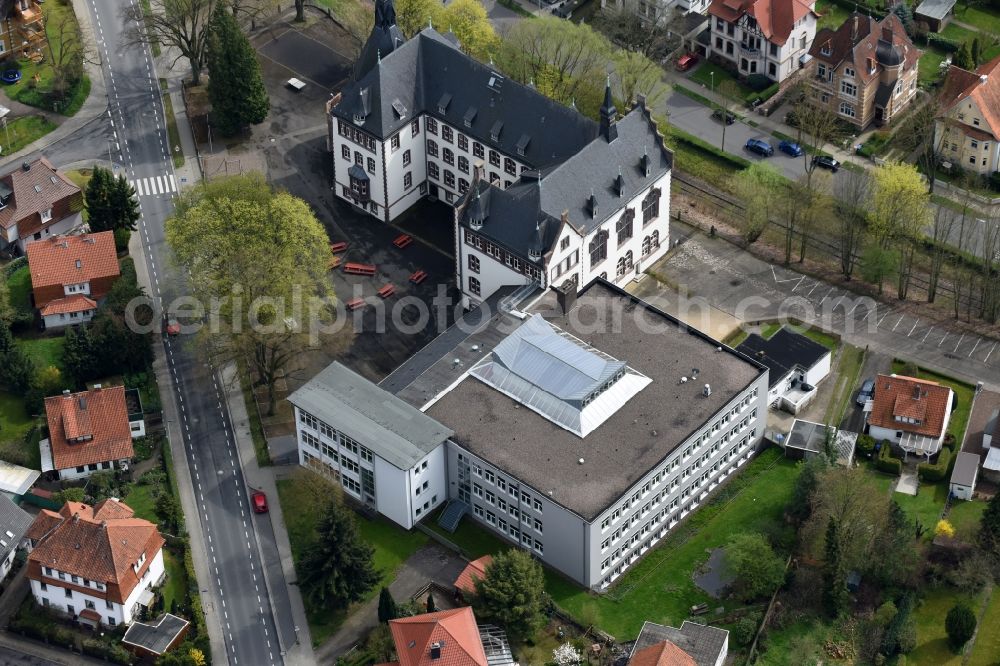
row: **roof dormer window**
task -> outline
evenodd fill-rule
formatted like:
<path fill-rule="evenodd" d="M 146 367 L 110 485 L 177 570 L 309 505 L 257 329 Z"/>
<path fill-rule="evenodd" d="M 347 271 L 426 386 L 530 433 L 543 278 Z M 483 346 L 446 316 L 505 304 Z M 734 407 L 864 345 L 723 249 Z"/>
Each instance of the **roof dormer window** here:
<path fill-rule="evenodd" d="M 820 51 L 821 55 L 826 56 L 830 56 L 832 52 L 829 41 L 822 46 Z"/>

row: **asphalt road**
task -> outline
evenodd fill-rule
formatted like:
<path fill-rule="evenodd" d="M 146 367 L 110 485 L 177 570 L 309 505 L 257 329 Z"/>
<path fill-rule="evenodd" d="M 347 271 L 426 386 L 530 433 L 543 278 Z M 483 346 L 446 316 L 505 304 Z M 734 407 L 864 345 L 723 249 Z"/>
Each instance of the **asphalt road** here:
<path fill-rule="evenodd" d="M 0 666 L 59 666 L 56 663 L 43 658 L 4 647 L 0 647 Z"/>
<path fill-rule="evenodd" d="M 260 555 L 246 488 L 223 393 L 215 372 L 184 339 L 164 342 L 181 419 L 171 430 L 182 433 L 200 515 L 187 517 L 188 522 L 200 520 L 204 533 L 211 579 L 199 581 L 202 587 L 211 586 L 222 607 L 218 608 L 227 655 L 213 655 L 215 663 L 248 664 L 278 664 L 283 662 Z M 114 0 L 88 0 L 107 85 L 109 101 L 107 124 L 111 130 L 111 157 L 130 180 L 157 184 L 139 192 L 141 215 L 139 226 L 153 296 L 165 305 L 185 291 L 164 240 L 164 222 L 173 210 L 174 174 L 169 152 L 160 94 L 151 56 L 147 48 L 123 48 L 121 3 Z M 291 623 L 291 613 L 283 578 L 275 584 L 276 610 L 285 620 L 283 625 Z M 96 145 L 91 149 L 90 158 L 103 156 L 108 148 Z M 275 549 L 273 536 L 261 545 Z"/>

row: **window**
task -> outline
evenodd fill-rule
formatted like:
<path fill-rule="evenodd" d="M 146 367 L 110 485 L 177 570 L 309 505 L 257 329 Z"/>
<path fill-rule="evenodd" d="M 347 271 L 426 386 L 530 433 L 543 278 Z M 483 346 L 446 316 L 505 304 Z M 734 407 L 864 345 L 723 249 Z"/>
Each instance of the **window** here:
<path fill-rule="evenodd" d="M 113 627 L 116 626 L 116 620 L 114 617 L 110 616 L 108 618 L 108 624 Z"/>
<path fill-rule="evenodd" d="M 85 605 L 87 609 L 95 609 L 96 607 L 95 603 L 91 600 L 85 600 Z"/>
<path fill-rule="evenodd" d="M 404 189 L 410 189 L 412 186 L 412 176 L 411 172 L 406 172 L 403 179 Z"/>
<path fill-rule="evenodd" d="M 820 62 L 817 69 L 817 74 L 819 78 L 826 78 L 826 65 Z"/>
<path fill-rule="evenodd" d="M 459 193 L 464 194 L 469 188 L 470 183 L 467 179 L 459 178 Z"/>
<path fill-rule="evenodd" d="M 504 169 L 506 173 L 513 175 L 517 175 L 516 163 L 513 159 L 509 158 L 505 158 L 504 163 Z"/>
<path fill-rule="evenodd" d="M 458 156 L 458 169 L 462 172 L 468 174 L 470 170 L 468 158 L 464 156 Z"/>
<path fill-rule="evenodd" d="M 411 151 L 408 149 L 404 151 L 402 159 L 403 166 L 409 166 L 411 162 Z"/>
<path fill-rule="evenodd" d="M 853 78 L 855 75 L 855 70 L 851 67 L 847 66 L 849 67 L 845 67 L 844 72 L 844 76 L 846 77 Z"/>
<path fill-rule="evenodd" d="M 451 127 L 446 125 L 442 125 L 441 130 L 441 136 L 443 140 L 449 143 L 452 143 L 454 139 L 454 133 Z"/>
<path fill-rule="evenodd" d="M 481 292 L 480 281 L 476 278 L 470 275 L 469 280 L 469 289 L 470 293 L 478 296 Z"/>
<path fill-rule="evenodd" d="M 369 157 L 367 160 L 367 172 L 374 174 L 375 172 L 376 164 L 374 159 Z"/>
<path fill-rule="evenodd" d="M 659 217 L 660 190 L 654 187 L 644 199 L 642 203 L 643 219 L 643 224 L 646 224 Z"/>
<path fill-rule="evenodd" d="M 484 146 L 478 142 L 473 142 L 473 155 L 478 158 L 483 158 L 485 154 L 484 150 Z"/>
<path fill-rule="evenodd" d="M 342 148 L 342 157 L 347 160 L 351 160 L 351 151 L 349 146 L 343 143 Z"/>
<path fill-rule="evenodd" d="M 568 236 L 563 238 L 560 242 L 560 250 L 566 250 L 569 246 L 570 240 Z"/>
<path fill-rule="evenodd" d="M 469 142 L 467 137 L 463 134 L 459 133 L 457 140 L 458 148 L 464 151 L 468 151 L 468 146 Z"/>
<path fill-rule="evenodd" d="M 821 54 L 825 56 L 827 56 L 831 55 L 831 47 L 829 43 L 829 42 L 824 44 L 821 48 Z"/>
<path fill-rule="evenodd" d="M 970 139 L 970 146 L 972 150 L 978 150 L 979 146 L 978 141 L 974 139 Z"/>
<path fill-rule="evenodd" d="M 436 142 L 432 140 L 428 139 L 427 144 L 427 154 L 430 156 L 437 157 L 439 153 L 438 152 L 438 146 Z"/>
<path fill-rule="evenodd" d="M 480 261 L 479 257 L 470 254 L 468 257 L 468 269 L 475 273 L 480 273 Z"/>
<path fill-rule="evenodd" d="M 425 122 L 427 132 L 437 135 L 437 122 L 435 119 L 428 117 Z"/>
<path fill-rule="evenodd" d="M 607 258 L 607 247 L 608 231 L 602 230 L 595 235 L 589 246 L 590 258 L 590 263 L 592 268 L 598 265 Z"/>
<path fill-rule="evenodd" d="M 41 212 L 41 218 L 43 223 L 52 220 L 52 209 L 50 208 Z"/>
<path fill-rule="evenodd" d="M 841 81 L 841 93 L 848 96 L 855 97 L 857 93 L 857 86 L 853 84 L 846 81 Z"/>
<path fill-rule="evenodd" d="M 427 164 L 428 170 L 428 175 L 435 180 L 439 179 L 440 175 L 439 168 L 436 163 L 431 162 Z"/>
<path fill-rule="evenodd" d="M 415 137 L 419 134 L 420 128 L 420 123 L 419 119 L 415 119 L 411 124 L 411 136 Z"/>
<path fill-rule="evenodd" d="M 354 155 L 354 159 L 355 163 L 359 165 L 363 165 L 364 164 L 364 160 L 362 155 L 359 151 L 355 151 Z"/>
<path fill-rule="evenodd" d="M 723 46 L 723 41 L 721 37 L 716 37 L 715 44 L 715 48 L 719 49 L 721 50 Z"/>
<path fill-rule="evenodd" d="M 455 187 L 455 177 L 454 173 L 450 170 L 444 170 L 444 182 L 446 186 L 453 188 Z"/>
<path fill-rule="evenodd" d="M 634 211 L 629 207 L 623 214 L 616 224 L 616 228 L 618 243 L 618 247 L 620 247 L 633 237 L 633 229 Z"/>
<path fill-rule="evenodd" d="M 851 118 L 855 117 L 855 110 L 853 106 L 845 102 L 841 102 L 839 110 L 841 114 Z"/>
<path fill-rule="evenodd" d="M 400 138 L 398 134 L 392 136 L 390 144 L 391 146 L 391 151 L 394 152 L 400 148 Z"/>
<path fill-rule="evenodd" d="M 489 162 L 491 165 L 499 167 L 501 163 L 501 159 L 499 153 L 495 150 L 490 150 L 489 157 Z"/>
<path fill-rule="evenodd" d="M 65 587 L 64 592 L 65 597 L 70 598 L 72 598 L 72 590 Z"/>
<path fill-rule="evenodd" d="M 455 160 L 454 153 L 451 149 L 447 148 L 442 148 L 442 158 L 445 163 L 449 165 L 454 165 Z"/>

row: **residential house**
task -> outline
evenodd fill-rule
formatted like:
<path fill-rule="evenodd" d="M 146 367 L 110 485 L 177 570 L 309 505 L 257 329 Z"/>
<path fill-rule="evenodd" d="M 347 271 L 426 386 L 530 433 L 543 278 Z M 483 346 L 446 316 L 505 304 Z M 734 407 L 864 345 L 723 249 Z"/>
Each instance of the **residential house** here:
<path fill-rule="evenodd" d="M 72 394 L 67 390 L 61 395 L 45 398 L 45 406 L 49 437 L 40 441 L 42 472 L 55 472 L 60 480 L 72 480 L 86 477 L 99 470 L 126 469 L 134 455 L 132 428 L 126 406 L 125 389 L 121 386 L 104 387 L 97 385 L 92 389 Z"/>
<path fill-rule="evenodd" d="M 32 523 L 32 516 L 18 506 L 6 494 L 0 494 L 0 581 L 5 580 L 12 567 L 17 551 L 26 545 L 26 535 Z"/>
<path fill-rule="evenodd" d="M 880 374 L 876 377 L 873 398 L 865 407 L 870 435 L 877 441 L 888 440 L 906 455 L 911 453 L 930 457 L 939 452 L 944 440 L 954 405 L 954 392 L 948 387 L 932 381 L 897 375 L 886 375 Z"/>
<path fill-rule="evenodd" d="M 628 660 L 629 666 L 723 666 L 728 653 L 728 631 L 684 620 L 680 629 L 645 621 Z"/>
<path fill-rule="evenodd" d="M 783 327 L 767 339 L 755 333 L 750 335 L 737 347 L 738 351 L 769 367 L 768 402 L 795 415 L 815 399 L 817 385 L 829 375 L 831 364 L 831 350 L 800 333 Z"/>
<path fill-rule="evenodd" d="M 28 558 L 27 574 L 35 600 L 41 605 L 93 627 L 127 625 L 136 617 L 140 606 L 148 608 L 152 601 L 152 588 L 160 584 L 164 576 L 162 547 L 165 541 L 153 523 L 135 517 L 133 509 L 113 497 L 93 506 L 69 501 L 57 512 L 41 510 L 28 532 L 33 546 Z"/>
<path fill-rule="evenodd" d="M 493 560 L 492 556 L 488 554 L 469 562 L 456 579 L 454 585 L 456 595 L 460 596 L 469 597 L 475 594 L 475 580 L 485 580 L 486 576 L 486 569 L 492 564 Z"/>
<path fill-rule="evenodd" d="M 952 497 L 962 500 L 971 500 L 975 491 L 981 459 L 981 455 L 960 451 L 957 455 L 949 485 L 949 492 Z"/>
<path fill-rule="evenodd" d="M 855 11 L 836 31 L 826 27 L 817 33 L 809 52 L 812 58 L 809 82 L 814 100 L 826 106 L 842 120 L 862 130 L 872 123 L 878 126 L 890 124 L 909 105 L 916 95 L 920 52 L 908 37 L 898 16 L 891 12 L 880 21 Z"/>
<path fill-rule="evenodd" d="M 121 274 L 112 231 L 76 236 L 53 236 L 44 242 L 31 243 L 26 249 L 31 277 L 34 303 L 47 329 L 86 322 L 93 318 L 100 300 L 106 295 Z"/>
<path fill-rule="evenodd" d="M 666 148 L 643 99 L 622 119 L 616 122 L 609 84 L 606 88 L 598 138 L 551 170 L 523 172 L 517 182 L 505 188 L 487 182 L 480 167 L 476 167 L 471 190 L 461 199 L 455 213 L 456 280 L 461 289 L 463 306 L 473 307 L 506 286 L 571 285 L 577 289 L 598 277 L 619 284 L 630 281 L 663 256 L 669 247 L 669 201 L 672 153 Z"/>
<path fill-rule="evenodd" d="M 939 111 L 935 124 L 934 140 L 939 154 L 942 159 L 964 170 L 984 176 L 988 176 L 1000 170 L 1000 55 L 971 72 L 955 66 L 950 66 L 938 99 Z"/>
<path fill-rule="evenodd" d="M 14 52 L 17 58 L 31 59 L 37 62 L 42 57 L 42 50 L 45 46 L 47 41 L 41 4 L 36 0 L 9 0 L 0 5 L 0 13 L 4 18 L 3 28 L 0 32 L 0 53 Z"/>
<path fill-rule="evenodd" d="M 20 167 L 0 177 L 0 251 L 12 251 L 22 254 L 30 243 L 68 232 L 82 225 L 83 195 L 80 189 L 59 171 L 43 156 L 32 162 L 25 161 Z"/>
<path fill-rule="evenodd" d="M 611 584 L 752 457 L 763 437 L 768 369 L 599 278 L 578 294 L 574 289 L 515 294 L 472 333 L 445 332 L 442 345 L 426 346 L 376 386 L 334 363 L 289 398 L 295 408 L 300 461 L 342 485 L 345 493 L 408 529 L 441 505 L 439 524 L 452 532 L 464 516 L 585 586 L 600 590 Z M 608 325 L 580 327 L 581 317 Z"/>
<path fill-rule="evenodd" d="M 956 0 L 922 0 L 915 8 L 913 14 L 913 20 L 918 23 L 922 22 L 926 23 L 930 32 L 941 32 L 951 20 Z"/>
<path fill-rule="evenodd" d="M 647 24 L 667 25 L 672 30 L 676 29 L 678 21 L 690 22 L 699 19 L 704 20 L 711 0 L 601 0 L 601 8 L 612 5 L 618 9 L 627 9 L 633 11 Z"/>
<path fill-rule="evenodd" d="M 431 666 L 435 664 L 452 664 L 464 666 L 511 666 L 515 664 L 504 632 L 492 625 L 477 625 L 473 610 L 469 607 L 458 608 L 391 620 L 389 626 L 396 649 L 397 660 L 380 666 Z"/>
<path fill-rule="evenodd" d="M 775 82 L 783 81 L 804 66 L 808 59 L 808 49 L 816 33 L 816 21 L 815 0 L 713 0 L 707 12 L 711 18 L 709 55 L 731 65 L 741 76 L 762 75 Z"/>

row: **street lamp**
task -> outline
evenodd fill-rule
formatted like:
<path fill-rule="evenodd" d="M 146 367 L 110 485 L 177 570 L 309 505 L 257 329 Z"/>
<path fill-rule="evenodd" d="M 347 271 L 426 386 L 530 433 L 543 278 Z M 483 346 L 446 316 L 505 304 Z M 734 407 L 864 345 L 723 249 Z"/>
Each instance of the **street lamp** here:
<path fill-rule="evenodd" d="M 710 71 L 710 81 L 711 87 L 710 89 L 712 94 L 714 95 L 714 71 Z"/>

